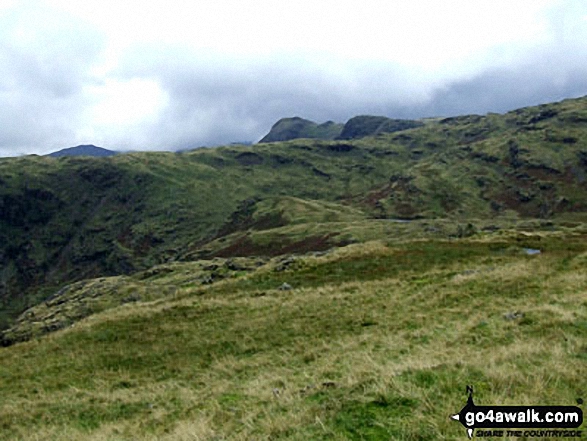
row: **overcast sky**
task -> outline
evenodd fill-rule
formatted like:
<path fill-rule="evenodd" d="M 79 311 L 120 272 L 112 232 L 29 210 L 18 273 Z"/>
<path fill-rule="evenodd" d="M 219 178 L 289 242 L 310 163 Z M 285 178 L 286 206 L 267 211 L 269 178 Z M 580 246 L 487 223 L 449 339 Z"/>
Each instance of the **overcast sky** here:
<path fill-rule="evenodd" d="M 274 0 L 146 0 L 24 1 L 0 0 L 0 157 L 33 153 L 42 154 L 66 147 L 89 143 L 115 150 L 172 150 L 260 139 L 280 117 L 299 116 L 319 122 L 330 120 L 343 122 L 360 113 L 405 118 L 508 111 L 523 106 L 587 95 L 587 2 L 580 0 L 297 0 L 291 3 Z"/>

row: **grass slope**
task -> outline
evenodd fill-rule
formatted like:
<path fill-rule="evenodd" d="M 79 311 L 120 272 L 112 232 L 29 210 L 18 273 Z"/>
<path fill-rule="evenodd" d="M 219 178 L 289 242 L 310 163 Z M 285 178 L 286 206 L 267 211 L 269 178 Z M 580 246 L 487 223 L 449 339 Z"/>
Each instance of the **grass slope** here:
<path fill-rule="evenodd" d="M 587 393 L 587 315 L 586 230 L 575 228 L 554 232 L 511 230 L 456 240 L 429 239 L 377 241 L 353 245 L 317 255 L 257 262 L 244 259 L 231 263 L 231 276 L 208 284 L 190 282 L 190 276 L 199 280 L 203 263 L 174 264 L 124 280 L 128 294 L 139 290 L 144 299 L 97 313 L 69 328 L 32 341 L 0 349 L 0 439 L 136 440 L 251 439 L 387 439 L 410 440 L 465 439 L 464 428 L 447 417 L 465 405 L 465 384 L 475 385 L 477 404 L 573 405 Z M 214 271 L 227 272 L 225 261 L 217 260 Z M 542 253 L 530 256 L 523 252 L 524 248 L 538 248 Z M 278 290 L 284 282 L 291 284 L 292 290 Z"/>
<path fill-rule="evenodd" d="M 465 225 L 478 218 L 498 229 L 521 218 L 581 223 L 585 220 L 587 180 L 587 99 L 578 99 L 515 111 L 504 115 L 470 116 L 427 121 L 423 127 L 349 141 L 298 140 L 245 147 L 235 146 L 181 153 L 137 153 L 104 158 L 7 158 L 0 161 L 0 327 L 7 328 L 18 314 L 52 295 L 65 285 L 85 278 L 129 274 L 162 263 L 203 257 L 301 252 L 364 240 L 369 228 L 361 219 L 446 219 Z M 336 226 L 327 217 L 341 221 Z"/>
<path fill-rule="evenodd" d="M 248 147 L 228 147 L 178 154 L 164 153 L 132 154 L 107 158 L 15 158 L 0 161 L 0 285 L 4 325 L 13 324 L 3 335 L 4 343 L 19 343 L 0 349 L 0 439 L 114 440 L 385 439 L 414 440 L 465 439 L 464 428 L 448 418 L 465 404 L 465 385 L 475 386 L 477 404 L 575 405 L 585 399 L 587 391 L 587 254 L 584 198 L 587 166 L 587 103 L 583 98 L 495 115 L 426 120 L 423 127 L 350 141 L 299 140 Z"/>

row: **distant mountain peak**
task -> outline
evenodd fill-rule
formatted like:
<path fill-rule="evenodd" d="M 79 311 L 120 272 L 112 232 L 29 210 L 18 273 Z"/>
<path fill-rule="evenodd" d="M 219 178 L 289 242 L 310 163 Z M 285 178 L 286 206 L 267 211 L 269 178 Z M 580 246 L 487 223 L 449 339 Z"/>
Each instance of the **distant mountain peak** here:
<path fill-rule="evenodd" d="M 346 123 L 338 139 L 356 139 L 368 136 L 374 136 L 383 133 L 391 133 L 422 126 L 424 123 L 415 120 L 397 119 L 393 119 L 383 116 L 361 115 L 352 118 Z"/>
<path fill-rule="evenodd" d="M 346 124 L 341 124 L 330 121 L 320 124 L 297 116 L 288 118 L 282 118 L 273 125 L 269 133 L 258 142 L 263 143 L 285 141 L 302 138 L 329 140 L 339 139 L 344 140 L 356 139 L 368 136 L 374 136 L 380 133 L 388 133 L 405 130 L 421 126 L 424 124 L 420 121 L 400 119 L 393 119 L 383 116 L 362 115 L 351 118 Z"/>
<path fill-rule="evenodd" d="M 85 145 L 80 145 L 73 147 L 64 149 L 51 153 L 45 156 L 55 157 L 74 156 L 82 156 L 103 157 L 112 156 L 117 154 L 117 152 L 93 145 L 89 144 Z"/>
<path fill-rule="evenodd" d="M 262 143 L 284 141 L 301 138 L 322 139 L 328 140 L 335 139 L 342 132 L 343 124 L 337 124 L 331 121 L 323 124 L 318 124 L 312 121 L 296 116 L 292 117 L 282 118 L 273 125 L 269 133 L 258 142 Z"/>

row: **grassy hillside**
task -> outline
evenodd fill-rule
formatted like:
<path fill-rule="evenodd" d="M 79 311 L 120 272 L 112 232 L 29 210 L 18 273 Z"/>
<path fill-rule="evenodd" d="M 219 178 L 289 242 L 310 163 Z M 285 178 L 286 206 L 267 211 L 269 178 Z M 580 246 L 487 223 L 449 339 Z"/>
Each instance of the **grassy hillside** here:
<path fill-rule="evenodd" d="M 477 404 L 575 405 L 587 392 L 586 354 L 587 320 L 586 229 L 576 228 L 551 233 L 519 230 L 478 235 L 469 239 L 380 241 L 354 245 L 324 253 L 263 261 L 246 259 L 169 265 L 133 276 L 89 282 L 78 290 L 94 288 L 105 296 L 113 285 L 126 295 L 135 295 L 135 301 L 98 313 L 66 329 L 32 341 L 0 349 L 0 439 L 137 440 L 287 439 L 298 440 L 388 439 L 409 440 L 466 439 L 463 427 L 448 418 L 465 404 L 465 385 L 474 384 Z M 226 277 L 202 284 L 203 271 L 216 271 Z M 540 249 L 541 254 L 527 255 L 524 248 Z M 292 289 L 278 289 L 287 282 Z"/>
<path fill-rule="evenodd" d="M 137 153 L 104 158 L 65 158 L 29 157 L 0 159 L 0 327 L 7 327 L 18 314 L 69 283 L 91 277 L 128 274 L 162 263 L 204 257 L 308 251 L 373 238 L 362 233 L 371 229 L 359 219 L 447 219 L 465 226 L 461 234 L 473 232 L 478 219 L 496 229 L 522 218 L 547 219 L 555 223 L 584 222 L 587 167 L 587 99 L 578 99 L 515 111 L 504 115 L 470 116 L 427 121 L 423 127 L 349 141 L 296 140 L 282 143 L 202 149 L 186 153 Z M 333 226 L 316 221 L 316 216 L 338 218 L 344 225 Z M 277 241 L 274 228 L 283 228 Z M 301 214 L 303 210 L 320 214 Z"/>
<path fill-rule="evenodd" d="M 465 440 L 464 428 L 448 418 L 466 404 L 465 386 L 473 384 L 478 405 L 581 405 L 587 397 L 587 205 L 587 98 L 517 110 L 508 114 L 424 120 L 424 126 L 347 141 L 298 140 L 172 153 L 139 153 L 100 158 L 33 156 L 0 160 L 0 319 L 1 337 L 0 358 L 0 440 L 381 440 Z"/>
<path fill-rule="evenodd" d="M 255 199 L 288 195 L 310 199 L 337 200 L 349 192 L 360 193 L 386 178 L 383 163 L 377 176 L 361 180 L 359 170 L 349 172 L 360 153 L 347 155 L 331 150 L 330 146 L 301 144 L 258 148 L 230 147 L 184 154 L 131 154 L 102 159 L 90 158 L 21 158 L 0 161 L 1 245 L 0 262 L 2 266 L 1 285 L 4 314 L 21 309 L 45 294 L 21 297 L 23 290 L 41 286 L 50 291 L 68 281 L 94 276 L 130 273 L 192 252 L 230 227 L 232 220 Z"/>

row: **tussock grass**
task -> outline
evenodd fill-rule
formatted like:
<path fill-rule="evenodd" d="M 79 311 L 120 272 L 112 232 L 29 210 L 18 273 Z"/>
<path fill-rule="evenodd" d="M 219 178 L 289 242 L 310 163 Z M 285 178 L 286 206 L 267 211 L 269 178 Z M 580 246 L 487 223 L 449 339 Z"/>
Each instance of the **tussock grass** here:
<path fill-rule="evenodd" d="M 272 262 L 250 273 L 206 286 L 183 287 L 179 295 L 125 305 L 92 315 L 68 329 L 0 350 L 0 439 L 128 440 L 371 439 L 430 440 L 464 438 L 463 428 L 447 418 L 465 404 L 464 385 L 474 384 L 477 404 L 541 404 L 574 405 L 577 398 L 587 397 L 587 274 L 583 265 L 585 244 L 572 236 L 561 238 L 544 234 L 541 239 L 542 254 L 530 257 L 519 251 L 520 245 L 496 235 L 495 240 L 407 241 L 393 245 L 377 242 L 350 246 L 319 256 L 298 257 L 285 271 L 276 271 Z M 175 272 L 160 273 L 147 290 L 182 280 L 187 267 L 179 264 Z M 293 289 L 285 292 L 277 289 L 283 281 L 291 281 Z M 506 314 L 516 311 L 522 314 L 510 320 Z"/>

